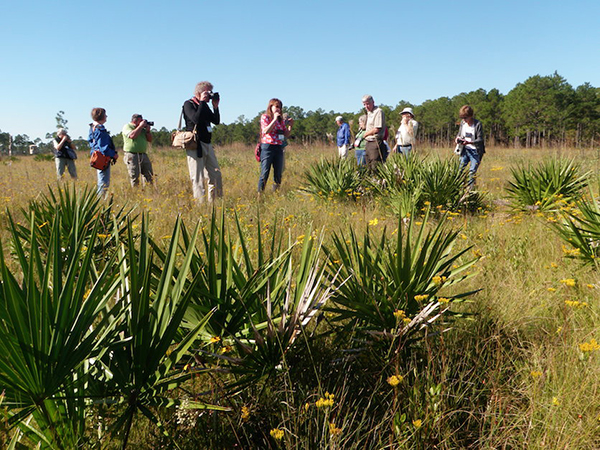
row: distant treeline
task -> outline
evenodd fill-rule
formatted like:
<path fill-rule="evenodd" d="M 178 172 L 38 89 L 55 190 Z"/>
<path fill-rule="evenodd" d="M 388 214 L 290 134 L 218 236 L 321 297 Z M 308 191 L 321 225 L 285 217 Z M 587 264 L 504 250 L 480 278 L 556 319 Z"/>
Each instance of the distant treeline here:
<path fill-rule="evenodd" d="M 495 88 L 487 92 L 483 89 L 448 97 L 443 97 L 416 105 L 402 100 L 394 107 L 379 104 L 385 113 L 390 135 L 394 135 L 400 121 L 400 112 L 407 106 L 413 107 L 416 119 L 420 124 L 418 131 L 418 140 L 424 146 L 450 146 L 457 131 L 459 107 L 467 103 L 474 108 L 476 118 L 482 121 L 488 145 L 523 147 L 552 146 L 594 147 L 600 138 L 600 89 L 586 82 L 575 89 L 557 72 L 548 76 L 536 75 L 517 85 L 505 96 Z M 315 111 L 305 111 L 298 105 L 283 108 L 295 121 L 291 142 L 303 145 L 332 143 L 337 129 L 334 118 L 341 114 L 350 123 L 353 132 L 357 131 L 358 118 L 364 111 L 344 113 L 319 109 Z M 258 141 L 260 112 L 252 120 L 241 116 L 233 123 L 220 125 L 214 128 L 213 142 L 219 145 L 229 145 L 235 142 L 251 145 Z M 13 153 L 28 153 L 30 145 L 35 145 L 42 151 L 51 151 L 53 145 L 38 138 L 32 142 L 27 135 L 17 135 L 12 138 Z M 171 131 L 164 127 L 154 131 L 154 146 L 170 146 Z M 10 134 L 0 132 L 0 151 L 6 154 Z M 117 147 L 122 146 L 122 136 L 118 134 L 114 137 Z M 87 141 L 76 141 L 80 149 L 87 148 Z M 355 101 L 360 105 L 360 97 Z"/>

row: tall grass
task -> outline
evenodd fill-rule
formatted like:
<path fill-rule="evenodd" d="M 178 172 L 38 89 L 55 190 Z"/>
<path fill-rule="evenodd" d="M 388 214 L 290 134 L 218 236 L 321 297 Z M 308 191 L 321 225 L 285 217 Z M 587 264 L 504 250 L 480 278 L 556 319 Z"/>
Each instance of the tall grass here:
<path fill-rule="evenodd" d="M 166 401 L 147 406 L 152 415 L 132 414 L 128 444 L 156 448 L 177 444 L 181 448 L 382 448 L 598 448 L 600 431 L 598 417 L 598 339 L 600 278 L 597 269 L 570 257 L 574 248 L 553 231 L 556 214 L 525 214 L 503 207 L 508 168 L 516 159 L 535 166 L 542 158 L 572 156 L 573 151 L 489 150 L 479 171 L 478 186 L 496 206 L 482 215 L 446 215 L 444 229 L 453 237 L 450 258 L 462 255 L 447 268 L 450 272 L 471 261 L 478 261 L 460 274 L 469 277 L 437 294 L 433 276 L 452 278 L 439 271 L 424 278 L 425 295 L 450 299 L 483 288 L 463 303 L 449 301 L 447 314 L 421 331 L 418 339 L 390 358 L 375 350 L 382 342 L 373 330 L 348 327 L 342 340 L 336 310 L 314 314 L 305 327 L 296 327 L 292 313 L 332 285 L 339 299 L 351 286 L 351 268 L 381 260 L 379 281 L 364 279 L 395 298 L 393 262 L 400 237 L 406 243 L 408 230 L 387 202 L 330 200 L 324 202 L 299 191 L 306 170 L 335 149 L 288 148 L 282 190 L 255 197 L 258 169 L 250 149 L 217 149 L 223 163 L 226 196 L 214 214 L 209 206 L 197 207 L 191 199 L 183 155 L 162 149 L 150 154 L 158 174 L 156 188 L 130 189 L 123 165 L 113 167 L 111 216 L 135 207 L 135 214 L 123 214 L 113 227 L 102 259 L 95 258 L 86 242 L 70 249 L 75 235 L 59 223 L 32 220 L 29 191 L 45 193 L 51 184 L 56 198 L 72 189 L 69 183 L 55 185 L 53 166 L 27 158 L 0 164 L 0 201 L 11 210 L 0 212 L 3 249 L 2 290 L 9 293 L 24 314 L 35 314 L 24 291 L 57 296 L 41 281 L 52 280 L 51 286 L 65 284 L 48 271 L 69 279 L 88 259 L 93 281 L 106 271 L 106 305 L 102 314 L 123 318 L 133 274 L 137 272 L 137 298 L 152 300 L 159 284 L 175 286 L 188 255 L 190 268 L 180 289 L 191 293 L 189 303 L 198 306 L 193 319 L 188 308 L 171 344 L 163 354 L 166 334 L 142 341 L 159 345 L 162 350 L 152 353 L 160 368 L 177 356 L 169 374 L 183 377 L 178 390 L 160 392 L 151 382 L 150 369 L 122 370 L 121 387 L 131 375 Z M 122 445 L 125 428 L 111 428 L 128 408 L 128 397 L 113 396 L 101 409 L 84 402 L 59 400 L 81 389 L 76 382 L 65 384 L 46 403 L 30 402 L 29 410 L 54 402 L 56 413 L 40 415 L 16 429 L 15 391 L 8 392 L 7 373 L 17 381 L 23 372 L 2 370 L 5 406 L 10 412 L 0 428 L 5 444 L 21 432 L 45 446 L 67 447 L 98 440 L 98 429 L 104 445 Z M 12 329 L 5 328 L 1 358 L 9 365 L 26 353 Z M 440 222 L 412 213 L 413 242 L 422 226 L 424 236 L 435 231 Z M 595 152 L 576 151 L 581 171 L 599 173 L 600 163 Z M 584 206 L 571 210 L 569 218 L 579 231 L 589 229 Z M 182 343 L 195 324 L 204 324 L 188 351 L 171 353 Z M 230 412 L 212 412 L 190 409 L 196 402 L 226 406 Z M 91 349 L 97 361 L 112 364 L 99 339 Z M 254 312 L 235 303 L 252 292 L 256 299 Z M 66 379 L 80 381 L 88 366 L 79 364 Z M 95 173 L 83 171 L 78 186 L 93 186 Z M 56 229 L 56 237 L 41 251 L 42 233 Z M 335 243 L 336 236 L 340 246 L 354 248 L 345 264 Z M 124 352 L 133 350 L 131 339 L 113 340 Z M 43 425 L 59 417 L 71 417 L 57 428 Z M 211 301 L 218 299 L 229 303 L 209 314 Z M 169 256 L 174 262 L 169 277 L 161 270 Z M 222 312 L 239 305 L 239 319 Z M 428 157 L 446 159 L 442 152 L 424 150 Z M 3 328 L 18 316 L 4 314 Z M 76 313 L 75 309 L 59 316 L 63 322 Z M 75 289 L 60 296 L 82 298 Z M 186 225 L 174 230 L 177 215 Z M 104 239 L 97 230 L 93 248 Z M 199 226 L 196 246 L 192 244 L 195 226 Z M 124 331 L 126 321 L 120 320 L 115 330 Z M 580 243 L 592 243 L 582 231 Z M 105 321 L 105 331 L 118 323 Z M 38 245 L 27 244 L 33 234 Z M 141 250 L 146 235 L 148 250 Z M 320 292 L 302 287 L 319 286 Z M 298 271 L 301 265 L 315 270 Z M 151 319 L 139 323 L 157 324 Z"/>

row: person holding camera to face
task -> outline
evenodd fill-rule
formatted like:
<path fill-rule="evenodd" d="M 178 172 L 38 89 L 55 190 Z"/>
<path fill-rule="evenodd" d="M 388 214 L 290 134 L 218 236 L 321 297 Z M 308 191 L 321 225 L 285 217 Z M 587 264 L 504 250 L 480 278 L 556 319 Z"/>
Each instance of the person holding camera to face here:
<path fill-rule="evenodd" d="M 148 143 L 152 142 L 151 126 L 155 123 L 143 119 L 142 114 L 133 114 L 130 122 L 125 124 L 122 130 L 124 155 L 123 159 L 126 166 L 132 187 L 138 186 L 140 174 L 144 177 L 146 183 L 153 184 L 153 170 L 151 162 L 147 154 Z"/>
<path fill-rule="evenodd" d="M 75 152 L 76 148 L 65 129 L 61 128 L 57 133 L 56 137 L 53 142 L 55 153 L 55 160 L 58 179 L 61 179 L 65 171 L 66 167 L 72 179 L 77 180 L 77 173 L 74 161 L 77 157 Z"/>
<path fill-rule="evenodd" d="M 195 132 L 197 145 L 197 150 L 186 150 L 189 173 L 192 183 L 194 198 L 201 204 L 204 200 L 205 191 L 204 184 L 204 170 L 208 177 L 208 193 L 207 198 L 210 203 L 223 195 L 221 171 L 211 142 L 212 134 L 212 128 L 211 124 L 218 125 L 220 121 L 219 103 L 220 99 L 219 93 L 213 92 L 213 85 L 206 80 L 196 85 L 194 96 L 183 104 L 183 114 L 186 126 L 185 130 Z M 209 100 L 212 104 L 212 111 L 209 105 Z"/>
<path fill-rule="evenodd" d="M 273 97 L 269 102 L 265 113 L 261 115 L 260 123 L 261 131 L 260 149 L 261 149 L 260 157 L 261 171 L 258 183 L 258 193 L 263 193 L 272 166 L 274 173 L 274 182 L 273 189 L 276 190 L 280 187 L 284 163 L 284 144 L 290 135 L 293 124 L 293 118 L 284 119 L 282 110 L 283 106 L 281 100 Z"/>

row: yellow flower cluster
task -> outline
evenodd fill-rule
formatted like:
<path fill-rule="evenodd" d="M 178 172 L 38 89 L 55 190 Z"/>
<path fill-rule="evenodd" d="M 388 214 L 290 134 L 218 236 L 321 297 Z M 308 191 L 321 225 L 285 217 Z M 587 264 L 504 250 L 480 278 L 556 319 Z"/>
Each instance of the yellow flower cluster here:
<path fill-rule="evenodd" d="M 215 336 L 210 339 L 210 343 L 216 343 L 221 341 L 221 338 L 219 336 Z"/>
<path fill-rule="evenodd" d="M 334 405 L 334 394 L 330 394 L 326 391 L 325 395 L 315 402 L 315 406 L 318 408 L 325 408 L 330 407 Z"/>
<path fill-rule="evenodd" d="M 417 419 L 417 420 L 412 421 L 413 426 L 415 426 L 415 428 L 420 428 L 422 425 L 422 421 L 421 419 Z"/>
<path fill-rule="evenodd" d="M 591 352 L 600 350 L 600 344 L 595 340 L 597 339 L 592 338 L 589 342 L 585 342 L 579 345 L 580 350 L 585 353 L 587 352 Z"/>
<path fill-rule="evenodd" d="M 553 397 L 552 400 L 552 405 L 557 406 L 561 405 L 560 404 L 560 403 L 557 397 Z"/>
<path fill-rule="evenodd" d="M 403 378 L 401 375 L 391 375 L 387 380 L 387 382 L 390 386 L 395 387 L 402 382 Z"/>
<path fill-rule="evenodd" d="M 336 427 L 334 422 L 330 422 L 329 425 L 329 431 L 332 436 L 336 436 L 340 434 L 342 430 L 341 428 Z"/>
<path fill-rule="evenodd" d="M 570 307 L 575 308 L 583 308 L 588 306 L 588 304 L 587 302 L 583 302 L 577 301 L 565 300 L 565 304 Z"/>
<path fill-rule="evenodd" d="M 443 276 L 434 276 L 432 279 L 433 283 L 437 286 L 439 286 L 443 284 L 447 279 L 447 277 Z"/>
<path fill-rule="evenodd" d="M 415 301 L 420 302 L 424 301 L 428 299 L 428 295 L 417 295 L 414 297 Z"/>
<path fill-rule="evenodd" d="M 404 324 L 407 324 L 411 322 L 411 319 L 407 317 L 404 311 L 402 310 L 395 310 L 393 314 L 396 319 L 398 320 L 402 320 Z"/>
<path fill-rule="evenodd" d="M 370 226 L 376 226 L 379 222 L 377 218 L 373 218 L 375 219 L 370 220 L 368 224 Z"/>
<path fill-rule="evenodd" d="M 573 287 L 576 285 L 576 281 L 573 279 L 563 279 L 559 281 L 564 284 L 568 287 Z"/>
<path fill-rule="evenodd" d="M 444 304 L 446 304 L 450 302 L 451 301 L 447 298 L 441 297 L 442 298 L 438 298 L 438 302 Z"/>
<path fill-rule="evenodd" d="M 249 419 L 250 415 L 250 411 L 248 407 L 247 406 L 243 406 L 241 410 L 241 418 L 243 421 L 247 421 Z"/>
<path fill-rule="evenodd" d="M 406 316 L 404 311 L 402 310 L 395 310 L 393 314 L 396 319 L 404 319 Z"/>
<path fill-rule="evenodd" d="M 276 440 L 281 440 L 284 436 L 284 431 L 280 429 L 276 428 L 271 430 L 270 431 L 270 435 Z"/>
<path fill-rule="evenodd" d="M 530 374 L 533 378 L 538 378 L 542 376 L 544 374 L 540 371 L 531 371 Z"/>
<path fill-rule="evenodd" d="M 580 250 L 577 248 L 573 249 L 569 249 L 564 246 L 562 247 L 563 253 L 567 256 L 579 256 L 580 254 Z"/>

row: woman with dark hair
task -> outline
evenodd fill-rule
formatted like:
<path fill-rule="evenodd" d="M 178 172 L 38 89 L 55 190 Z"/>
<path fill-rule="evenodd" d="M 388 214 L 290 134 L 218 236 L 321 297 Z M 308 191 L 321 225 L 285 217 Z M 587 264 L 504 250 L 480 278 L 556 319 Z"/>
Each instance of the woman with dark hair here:
<path fill-rule="evenodd" d="M 460 108 L 459 115 L 461 122 L 455 142 L 461 146 L 460 155 L 462 167 L 465 168 L 470 162 L 470 175 L 468 183 L 471 187 L 475 182 L 475 175 L 485 152 L 484 135 L 481 122 L 475 119 L 472 107 L 468 105 L 465 105 Z"/>
<path fill-rule="evenodd" d="M 104 126 L 107 120 L 106 110 L 103 108 L 94 108 L 91 112 L 91 116 L 93 121 L 90 125 L 89 135 L 88 140 L 90 144 L 91 154 L 96 150 L 108 157 L 112 158 L 111 164 L 104 170 L 97 170 L 97 188 L 98 195 L 103 196 L 109 188 L 110 182 L 110 175 L 111 167 L 116 161 L 118 156 L 114 144 L 110 135 Z"/>
<path fill-rule="evenodd" d="M 281 183 L 284 159 L 283 146 L 285 139 L 289 137 L 293 123 L 293 119 L 284 120 L 282 113 L 282 102 L 278 99 L 274 98 L 269 101 L 265 114 L 261 116 L 260 124 L 261 126 L 261 152 L 260 156 L 261 172 L 258 184 L 258 192 L 263 192 L 269 176 L 272 165 L 274 174 L 274 190 L 278 189 Z"/>

